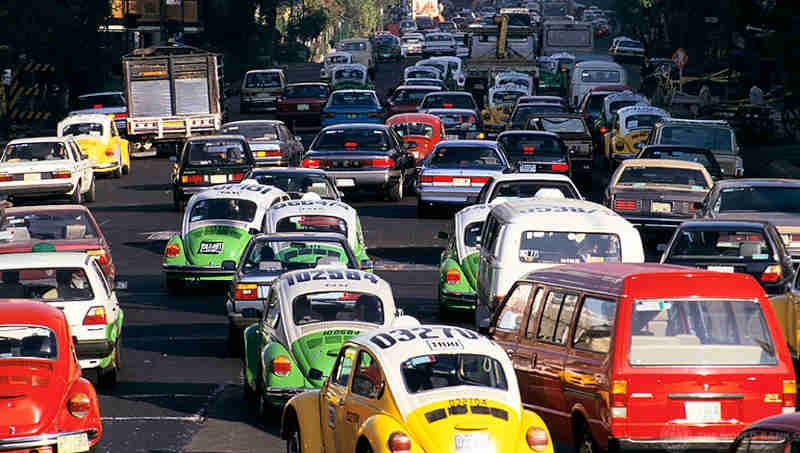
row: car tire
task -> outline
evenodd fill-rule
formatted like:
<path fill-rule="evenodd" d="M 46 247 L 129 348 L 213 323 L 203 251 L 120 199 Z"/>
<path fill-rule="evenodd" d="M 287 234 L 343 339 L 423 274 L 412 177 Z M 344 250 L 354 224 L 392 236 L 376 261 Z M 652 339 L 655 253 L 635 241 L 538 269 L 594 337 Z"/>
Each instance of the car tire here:
<path fill-rule="evenodd" d="M 98 369 L 98 383 L 101 387 L 110 388 L 116 385 L 121 367 L 121 335 L 117 341 L 112 354 L 111 365 L 105 370 Z"/>
<path fill-rule="evenodd" d="M 286 440 L 286 449 L 287 453 L 302 453 L 302 444 L 300 431 L 299 424 L 296 419 L 292 419 L 287 433 Z"/>
<path fill-rule="evenodd" d="M 231 357 L 241 357 L 243 350 L 243 341 L 242 337 L 243 331 L 233 326 L 229 326 L 228 331 L 228 347 Z"/>
<path fill-rule="evenodd" d="M 85 196 L 85 201 L 88 202 L 94 202 L 96 199 L 96 180 L 93 178 L 89 189 Z"/>
<path fill-rule="evenodd" d="M 580 422 L 575 432 L 575 447 L 576 453 L 599 453 L 598 448 L 592 437 L 590 429 L 586 422 Z"/>
<path fill-rule="evenodd" d="M 418 197 L 417 202 L 417 217 L 420 218 L 427 218 L 431 216 L 431 212 L 433 210 L 424 202 L 420 199 Z"/>
<path fill-rule="evenodd" d="M 166 278 L 165 282 L 167 293 L 170 295 L 179 295 L 183 292 L 184 288 L 184 283 L 182 279 L 176 278 Z"/>
<path fill-rule="evenodd" d="M 111 172 L 111 176 L 113 179 L 117 179 L 121 178 L 122 174 L 122 170 L 121 166 L 115 170 Z"/>
<path fill-rule="evenodd" d="M 401 173 L 400 179 L 396 183 L 389 187 L 387 195 L 388 201 L 397 202 L 402 201 L 404 192 L 404 186 L 405 184 L 404 179 L 404 175 Z"/>
<path fill-rule="evenodd" d="M 83 195 L 80 188 L 82 184 L 82 181 L 78 181 L 78 182 L 75 188 L 74 192 L 71 197 L 71 200 L 73 204 L 82 204 L 83 202 Z"/>

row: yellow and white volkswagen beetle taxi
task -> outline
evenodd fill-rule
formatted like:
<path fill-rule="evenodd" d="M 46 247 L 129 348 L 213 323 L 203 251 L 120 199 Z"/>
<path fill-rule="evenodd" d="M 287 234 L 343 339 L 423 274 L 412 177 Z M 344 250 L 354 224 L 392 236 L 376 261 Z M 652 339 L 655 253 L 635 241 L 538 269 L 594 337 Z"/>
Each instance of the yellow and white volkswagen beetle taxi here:
<path fill-rule="evenodd" d="M 510 358 L 497 344 L 471 330 L 452 326 L 424 325 L 405 328 L 383 328 L 363 333 L 343 343 L 330 375 L 320 390 L 309 391 L 294 397 L 285 405 L 282 421 L 282 437 L 286 439 L 289 452 L 348 452 L 371 453 L 429 452 L 454 453 L 480 452 L 503 453 L 524 452 L 553 453 L 553 445 L 547 428 L 540 417 L 530 410 L 523 409 L 516 376 Z"/>
<path fill-rule="evenodd" d="M 670 114 L 663 109 L 647 105 L 635 105 L 621 108 L 614 114 L 610 131 L 606 132 L 603 138 L 604 152 L 611 169 L 616 168 L 622 160 L 635 157 L 646 144 L 653 126 L 662 119 L 670 118 Z"/>
<path fill-rule="evenodd" d="M 123 174 L 130 174 L 129 142 L 119 135 L 112 117 L 104 114 L 78 114 L 67 117 L 57 124 L 57 135 L 60 137 L 72 135 L 78 143 L 83 153 L 87 155 L 94 162 L 93 167 L 95 174 L 110 173 L 113 177 L 118 178 Z"/>

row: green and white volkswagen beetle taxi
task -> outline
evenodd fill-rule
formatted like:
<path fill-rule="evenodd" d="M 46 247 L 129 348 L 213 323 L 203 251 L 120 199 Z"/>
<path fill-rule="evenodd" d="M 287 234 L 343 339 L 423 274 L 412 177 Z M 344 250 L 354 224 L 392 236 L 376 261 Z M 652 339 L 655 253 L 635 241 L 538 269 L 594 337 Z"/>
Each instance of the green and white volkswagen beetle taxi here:
<path fill-rule="evenodd" d="M 181 291 L 187 281 L 229 281 L 233 279 L 241 254 L 253 235 L 266 231 L 266 214 L 271 206 L 290 199 L 289 195 L 276 187 L 257 184 L 230 184 L 211 187 L 192 196 L 185 211 L 180 232 L 172 236 L 166 246 L 163 264 L 167 289 L 171 294 Z"/>

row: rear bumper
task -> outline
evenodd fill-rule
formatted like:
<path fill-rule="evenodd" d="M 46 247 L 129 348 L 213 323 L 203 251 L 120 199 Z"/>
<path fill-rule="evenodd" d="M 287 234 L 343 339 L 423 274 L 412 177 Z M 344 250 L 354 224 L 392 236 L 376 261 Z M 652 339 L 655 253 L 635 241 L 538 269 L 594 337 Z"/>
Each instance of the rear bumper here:
<path fill-rule="evenodd" d="M 685 451 L 689 450 L 696 451 L 728 451 L 734 439 L 719 438 L 713 437 L 699 437 L 695 438 L 659 439 L 633 439 L 627 438 L 609 439 L 609 442 L 617 445 L 619 450 L 630 451 Z"/>
<path fill-rule="evenodd" d="M 172 278 L 188 280 L 207 279 L 232 279 L 236 272 L 235 270 L 224 270 L 216 266 L 178 265 L 173 265 L 163 264 L 162 269 L 167 278 Z"/>
<path fill-rule="evenodd" d="M 275 157 L 268 157 L 256 158 L 255 161 L 257 167 L 271 166 L 286 167 L 290 165 L 289 160 L 283 156 L 279 156 Z"/>
<path fill-rule="evenodd" d="M 18 198 L 29 197 L 62 196 L 71 194 L 74 187 L 71 183 L 60 183 L 58 184 L 37 184 L 14 186 L 0 186 L 0 192 L 12 197 L 20 197 Z"/>
<path fill-rule="evenodd" d="M 113 351 L 115 345 L 113 341 L 105 339 L 103 340 L 92 340 L 76 341 L 76 353 L 79 360 L 83 360 L 102 359 L 108 357 Z"/>
<path fill-rule="evenodd" d="M 245 301 L 238 301 L 235 303 L 229 300 L 226 303 L 226 307 L 229 325 L 238 329 L 243 329 L 251 325 L 259 322 L 263 313 L 264 305 L 263 300 Z M 251 315 L 251 314 L 249 309 L 255 310 L 256 316 L 246 316 L 242 313 L 246 311 Z"/>
<path fill-rule="evenodd" d="M 591 172 L 593 168 L 593 158 L 589 156 L 590 157 L 571 157 L 570 160 L 571 164 L 571 168 L 576 172 Z"/>
<path fill-rule="evenodd" d="M 463 205 L 468 204 L 470 198 L 476 198 L 483 186 L 468 187 L 430 186 L 432 185 L 417 185 L 417 191 L 419 195 L 419 199 L 424 202 L 442 204 Z"/>
<path fill-rule="evenodd" d="M 647 217 L 643 217 L 627 216 L 623 215 L 624 218 L 636 227 L 648 229 L 673 229 L 678 227 L 683 222 L 691 219 L 690 217 L 682 218 L 669 218 Z M 618 214 L 622 215 L 621 213 L 617 212 Z"/>
<path fill-rule="evenodd" d="M 362 188 L 377 188 L 384 187 L 399 180 L 400 176 L 400 170 L 357 171 L 339 171 L 326 169 L 327 173 L 334 176 L 337 181 L 337 187 L 344 190 L 350 190 Z M 351 186 L 341 180 L 353 180 L 354 184 Z"/>
<path fill-rule="evenodd" d="M 439 295 L 439 303 L 447 308 L 453 308 L 469 310 L 474 310 L 477 305 L 477 294 L 474 292 L 459 292 L 442 290 Z"/>
<path fill-rule="evenodd" d="M 313 388 L 308 388 L 272 387 L 268 387 L 265 392 L 267 396 L 274 399 L 287 400 L 294 396 L 307 391 L 317 390 Z"/>
<path fill-rule="evenodd" d="M 34 436 L 18 437 L 13 437 L 0 439 L 0 452 L 6 451 L 25 450 L 35 449 L 41 447 L 54 446 L 58 444 L 59 437 L 85 433 L 90 443 L 98 438 L 98 430 L 94 428 L 89 429 L 80 430 Z"/>

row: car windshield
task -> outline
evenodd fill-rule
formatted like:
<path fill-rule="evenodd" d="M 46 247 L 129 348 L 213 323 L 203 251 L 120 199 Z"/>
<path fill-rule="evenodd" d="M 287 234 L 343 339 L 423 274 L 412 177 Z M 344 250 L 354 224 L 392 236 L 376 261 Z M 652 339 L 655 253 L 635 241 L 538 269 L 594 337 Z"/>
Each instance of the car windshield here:
<path fill-rule="evenodd" d="M 706 366 L 775 365 L 777 361 L 774 344 L 760 304 L 757 300 L 660 300 L 639 300 L 630 306 L 631 312 L 629 363 L 634 366 Z"/>
<path fill-rule="evenodd" d="M 411 136 L 433 137 L 434 131 L 432 126 L 428 123 L 414 122 L 409 122 L 405 123 L 398 123 L 391 126 L 400 137 Z"/>
<path fill-rule="evenodd" d="M 60 142 L 44 142 L 40 143 L 27 143 L 9 144 L 6 149 L 3 155 L 2 161 L 11 163 L 22 162 L 32 162 L 62 160 L 69 159 L 68 151 L 64 143 Z"/>
<path fill-rule="evenodd" d="M 255 179 L 259 184 L 276 187 L 290 194 L 296 194 L 315 193 L 324 199 L 337 199 L 336 191 L 325 176 L 319 174 L 283 173 L 284 172 L 271 174 L 266 172 L 260 172 L 252 175 L 244 179 Z"/>
<path fill-rule="evenodd" d="M 631 166 L 624 169 L 617 180 L 617 185 L 644 185 L 659 184 L 681 186 L 691 186 L 692 189 L 708 189 L 709 185 L 704 175 L 700 170 L 682 168 L 651 166 Z"/>
<path fill-rule="evenodd" d="M 624 101 L 613 101 L 609 103 L 609 112 L 613 113 L 624 107 L 632 106 L 636 105 L 640 103 L 639 101 L 631 100 L 626 100 Z"/>
<path fill-rule="evenodd" d="M 558 133 L 576 133 L 587 134 L 589 133 L 583 120 L 578 118 L 551 118 L 544 117 L 539 118 L 539 122 L 542 126 L 543 130 Z"/>
<path fill-rule="evenodd" d="M 81 110 L 107 108 L 122 107 L 126 107 L 126 102 L 124 97 L 119 94 L 104 94 L 100 95 L 82 96 L 78 98 L 77 109 Z"/>
<path fill-rule="evenodd" d="M 564 198 L 578 199 L 579 195 L 571 185 L 565 182 L 543 181 L 505 181 L 497 184 L 488 199 L 484 200 L 479 200 L 480 203 L 487 203 L 499 198 L 505 201 L 526 198 L 542 197 L 546 194 L 552 194 L 554 190 L 560 192 Z"/>
<path fill-rule="evenodd" d="M 348 128 L 346 129 L 329 129 L 318 135 L 311 148 L 315 150 L 329 149 L 378 150 L 386 150 L 390 149 L 390 142 L 387 133 L 381 129 L 359 128 Z"/>
<path fill-rule="evenodd" d="M 423 101 L 421 108 L 427 109 L 438 108 L 472 109 L 476 108 L 474 101 L 470 95 L 446 94 L 429 94 Z"/>
<path fill-rule="evenodd" d="M 214 220 L 231 220 L 245 222 L 253 222 L 257 209 L 256 203 L 245 199 L 227 198 L 214 199 L 202 200 L 194 204 L 191 211 L 190 222 L 196 222 Z"/>
<path fill-rule="evenodd" d="M 711 207 L 715 213 L 742 211 L 763 212 L 780 212 L 800 214 L 800 187 L 796 187 L 743 186 L 722 189 L 717 199 Z"/>
<path fill-rule="evenodd" d="M 94 239 L 98 238 L 97 232 L 87 212 L 66 210 L 53 212 L 16 212 L 7 215 L 7 227 L 17 229 L 12 240 L 19 241 L 31 239 L 40 240 L 71 240 Z"/>
<path fill-rule="evenodd" d="M 600 95 L 590 95 L 586 105 L 586 111 L 591 114 L 596 115 L 603 111 L 602 110 L 604 106 L 604 99 L 609 95 L 605 94 Z"/>
<path fill-rule="evenodd" d="M 242 274 L 248 274 L 266 272 L 281 273 L 295 270 L 315 268 L 321 260 L 345 263 L 350 268 L 356 268 L 351 256 L 345 249 L 346 245 L 334 240 L 304 238 L 297 241 L 255 240 L 242 263 Z"/>
<path fill-rule="evenodd" d="M 659 144 L 694 146 L 709 149 L 719 152 L 728 153 L 733 153 L 732 149 L 733 139 L 732 135 L 733 131 L 726 128 L 698 126 L 666 126 L 662 128 Z"/>
<path fill-rule="evenodd" d="M 357 69 L 341 69 L 334 71 L 334 78 L 338 80 L 341 79 L 355 80 L 359 80 L 359 81 L 363 79 L 365 74 L 363 70 Z"/>
<path fill-rule="evenodd" d="M 58 343 L 56 335 L 51 329 L 42 326 L 28 325 L 0 325 L 0 359 L 19 358 L 29 358 L 53 360 L 57 360 L 58 356 Z"/>
<path fill-rule="evenodd" d="M 322 85 L 297 85 L 295 86 L 288 86 L 284 89 L 283 96 L 284 99 L 320 98 L 325 99 L 327 98 L 329 94 L 327 88 Z"/>
<path fill-rule="evenodd" d="M 77 136 L 91 136 L 102 137 L 104 134 L 104 126 L 100 123 L 74 123 L 66 126 L 61 130 L 61 135 L 64 136 L 70 135 Z"/>
<path fill-rule="evenodd" d="M 499 361 L 488 356 L 475 354 L 429 354 L 415 357 L 405 361 L 401 365 L 401 370 L 407 390 L 411 394 L 457 386 L 470 386 L 487 387 L 493 389 L 508 390 L 508 383 L 502 366 Z M 472 406 L 473 413 L 480 406 Z M 489 409 L 484 406 L 488 414 Z"/>
<path fill-rule="evenodd" d="M 347 43 L 342 43 L 340 49 L 338 50 L 347 51 L 362 51 L 366 50 L 366 44 L 362 42 L 349 42 Z"/>
<path fill-rule="evenodd" d="M 720 169 L 716 160 L 712 161 L 714 158 L 712 154 L 707 154 L 702 152 L 680 151 L 669 151 L 655 150 L 651 151 L 646 149 L 639 158 L 665 159 L 686 161 L 700 163 L 711 173 L 720 173 Z"/>
<path fill-rule="evenodd" d="M 398 104 L 419 105 L 425 96 L 433 90 L 407 89 L 403 89 L 397 91 L 394 97 L 394 102 Z"/>
<path fill-rule="evenodd" d="M 423 63 L 418 63 L 419 66 L 429 66 L 434 68 L 438 70 L 442 75 L 446 75 L 447 73 L 448 66 L 446 64 L 435 62 L 427 62 Z"/>
<path fill-rule="evenodd" d="M 276 72 L 256 72 L 254 73 L 247 73 L 245 81 L 245 88 L 272 88 L 281 86 L 281 81 L 280 74 Z"/>
<path fill-rule="evenodd" d="M 523 95 L 524 93 L 517 91 L 498 91 L 493 93 L 492 98 L 493 103 L 497 105 L 501 104 L 504 105 L 514 105 L 519 97 Z"/>
<path fill-rule="evenodd" d="M 190 166 L 229 166 L 246 164 L 248 160 L 244 148 L 243 142 L 236 140 L 214 140 L 210 141 L 193 141 L 188 145 L 187 156 L 187 161 Z"/>
<path fill-rule="evenodd" d="M 0 293 L 3 297 L 40 300 L 48 302 L 64 302 L 92 300 L 94 296 L 90 283 L 83 269 L 77 268 L 41 268 L 39 269 L 9 269 L 1 271 L 2 281 L 0 285 Z"/>
<path fill-rule="evenodd" d="M 472 146 L 468 147 L 456 146 L 439 146 L 432 154 L 427 166 L 431 168 L 466 168 L 490 170 L 499 170 L 503 168 L 503 162 L 499 154 L 494 148 L 482 146 Z"/>
<path fill-rule="evenodd" d="M 685 228 L 680 230 L 666 260 L 675 259 L 720 259 L 726 261 L 744 261 L 748 262 L 757 261 L 765 262 L 774 260 L 771 247 L 766 240 L 762 231 L 729 230 L 713 229 Z"/>
<path fill-rule="evenodd" d="M 279 137 L 277 127 L 271 124 L 253 124 L 241 123 L 239 124 L 235 124 L 223 125 L 221 131 L 224 134 L 241 135 L 248 139 L 273 140 L 278 140 Z"/>
<path fill-rule="evenodd" d="M 408 79 L 413 78 L 424 78 L 439 79 L 439 73 L 430 70 L 420 69 L 413 69 L 405 74 Z M 417 84 L 419 83 L 414 83 Z"/>
<path fill-rule="evenodd" d="M 637 115 L 631 115 L 625 118 L 625 129 L 629 130 L 642 129 L 649 129 L 651 128 L 664 117 L 660 115 L 644 114 L 639 114 Z"/>
<path fill-rule="evenodd" d="M 581 82 L 598 83 L 619 83 L 621 79 L 620 71 L 615 70 L 582 70 L 581 75 Z"/>
<path fill-rule="evenodd" d="M 377 100 L 372 92 L 335 92 L 331 97 L 329 105 L 334 106 L 374 106 L 378 105 Z"/>
<path fill-rule="evenodd" d="M 511 163 L 515 163 L 520 161 L 533 160 L 540 158 L 566 158 L 565 151 L 563 144 L 558 138 L 541 135 L 523 134 L 508 134 L 502 136 L 498 141 L 502 145 L 507 157 Z"/>
<path fill-rule="evenodd" d="M 351 59 L 351 57 L 346 55 L 338 55 L 334 56 L 330 56 L 326 58 L 326 62 L 329 64 L 345 64 L 350 63 Z"/>
<path fill-rule="evenodd" d="M 292 303 L 292 317 L 295 324 L 299 326 L 319 322 L 340 321 L 373 323 L 381 325 L 384 321 L 383 303 L 378 296 L 366 293 L 346 291 L 325 291 L 297 296 Z"/>
<path fill-rule="evenodd" d="M 465 255 L 467 255 L 479 251 L 480 244 L 481 238 L 481 232 L 484 222 L 480 221 L 478 222 L 474 222 L 467 225 L 464 230 L 464 245 L 467 250 Z"/>
<path fill-rule="evenodd" d="M 283 233 L 310 232 L 333 233 L 340 233 L 347 236 L 347 222 L 339 217 L 322 215 L 294 215 L 296 216 L 285 217 L 279 220 L 276 225 L 276 232 Z"/>
<path fill-rule="evenodd" d="M 570 264 L 576 263 L 621 262 L 620 240 L 616 234 L 570 232 L 526 231 L 522 233 L 519 251 L 519 260 L 524 263 Z"/>
<path fill-rule="evenodd" d="M 432 110 L 430 113 L 440 118 L 448 130 L 452 131 L 456 128 L 459 128 L 463 130 L 474 131 L 478 129 L 477 118 L 477 114 L 470 111 L 465 112 L 445 110 Z"/>

